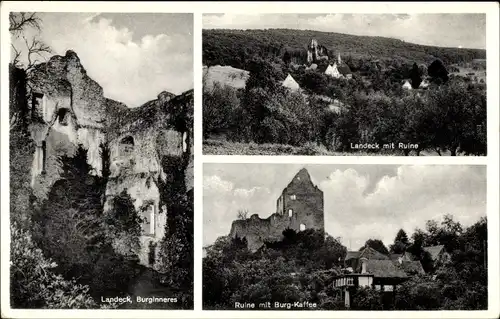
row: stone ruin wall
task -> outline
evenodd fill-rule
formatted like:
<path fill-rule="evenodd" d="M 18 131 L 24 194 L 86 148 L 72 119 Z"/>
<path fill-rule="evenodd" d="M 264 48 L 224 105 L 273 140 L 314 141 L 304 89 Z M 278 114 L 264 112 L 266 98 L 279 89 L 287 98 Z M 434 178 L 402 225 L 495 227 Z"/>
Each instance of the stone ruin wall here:
<path fill-rule="evenodd" d="M 189 154 L 190 159 L 187 164 L 186 179 L 187 189 L 192 191 L 193 143 L 191 125 L 185 134 L 166 124 L 169 113 L 170 99 L 175 95 L 165 92 L 161 93 L 157 100 L 150 102 L 162 112 L 151 121 L 143 124 L 140 116 L 133 121 L 128 120 L 131 111 L 124 105 L 104 97 L 102 87 L 88 76 L 77 55 L 69 50 L 65 56 L 54 56 L 47 62 L 37 66 L 32 74 L 33 100 L 29 100 L 30 133 L 36 145 L 32 168 L 32 185 L 35 195 L 41 200 L 45 199 L 51 187 L 60 177 L 62 169 L 59 157 L 64 156 L 73 157 L 79 145 L 88 151 L 87 162 L 92 168 L 92 174 L 101 176 L 103 168 L 100 145 L 107 142 L 110 149 L 110 176 L 106 189 L 106 197 L 105 210 L 109 208 L 109 200 L 125 189 L 134 201 L 135 208 L 139 210 L 146 204 L 155 206 L 156 217 L 154 236 L 141 236 L 140 240 L 142 245 L 138 254 L 142 264 L 148 265 L 149 242 L 158 242 L 164 237 L 167 218 L 166 206 L 161 204 L 157 180 L 165 180 L 165 173 L 161 170 L 160 160 L 163 155 L 181 157 Z M 134 141 L 133 150 L 126 156 L 121 155 L 119 149 L 121 139 L 131 135 Z M 185 103 L 192 108 L 192 93 L 177 99 L 176 103 Z M 62 111 L 65 115 L 63 123 L 58 119 Z M 118 114 L 122 119 L 117 119 Z"/>

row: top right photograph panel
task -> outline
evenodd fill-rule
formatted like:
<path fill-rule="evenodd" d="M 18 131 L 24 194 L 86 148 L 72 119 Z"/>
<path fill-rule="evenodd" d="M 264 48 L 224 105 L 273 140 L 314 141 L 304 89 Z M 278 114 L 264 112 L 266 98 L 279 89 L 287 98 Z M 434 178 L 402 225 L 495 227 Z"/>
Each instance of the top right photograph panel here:
<path fill-rule="evenodd" d="M 486 14 L 220 14 L 203 14 L 203 154 L 208 155 L 307 155 L 342 156 L 487 156 Z"/>

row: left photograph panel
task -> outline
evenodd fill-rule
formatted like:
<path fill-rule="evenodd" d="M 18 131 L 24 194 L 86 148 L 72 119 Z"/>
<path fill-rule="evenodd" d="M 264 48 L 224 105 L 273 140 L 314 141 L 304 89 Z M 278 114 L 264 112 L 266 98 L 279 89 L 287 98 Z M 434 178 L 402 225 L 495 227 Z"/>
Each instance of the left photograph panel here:
<path fill-rule="evenodd" d="M 64 309 L 193 309 L 193 15 L 176 13 L 82 13 L 10 12 L 11 57 L 9 66 L 10 164 L 10 307 L 16 309 L 41 308 Z"/>

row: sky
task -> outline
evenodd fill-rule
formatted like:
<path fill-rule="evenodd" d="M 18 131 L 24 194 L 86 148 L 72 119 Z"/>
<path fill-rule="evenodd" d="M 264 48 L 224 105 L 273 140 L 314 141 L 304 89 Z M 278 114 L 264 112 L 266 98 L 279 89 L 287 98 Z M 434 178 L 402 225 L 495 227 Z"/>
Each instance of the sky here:
<path fill-rule="evenodd" d="M 43 22 L 39 37 L 52 48 L 54 54 L 63 55 L 70 49 L 76 52 L 89 76 L 102 86 L 106 97 L 122 102 L 131 107 L 136 107 L 156 98 L 159 93 L 165 90 L 177 94 L 193 88 L 193 14 L 143 13 L 37 13 Z M 33 35 L 33 29 L 26 34 Z"/>
<path fill-rule="evenodd" d="M 391 165 L 307 165 L 285 164 L 203 164 L 203 246 L 211 245 L 219 236 L 228 235 L 239 209 L 247 209 L 250 215 L 257 213 L 262 218 L 266 218 L 276 211 L 276 199 L 298 171 L 304 167 L 308 170 L 312 180 L 324 193 L 325 231 L 333 237 L 340 237 L 342 243 L 349 249 L 357 250 L 369 239 L 381 239 L 387 246 L 392 243 L 399 229 L 404 229 L 409 236 L 418 228 L 425 229 L 425 221 L 432 219 L 441 221 L 445 214 L 451 214 L 465 226 L 470 226 L 486 214 L 486 172 L 484 166 L 446 165 L 405 166 Z"/>
<path fill-rule="evenodd" d="M 486 49 L 486 14 L 481 14 L 205 14 L 203 18 L 203 29 L 253 29 L 284 28 L 343 33 L 356 35 L 379 36 L 395 38 L 408 42 L 419 44 L 438 46 Z"/>

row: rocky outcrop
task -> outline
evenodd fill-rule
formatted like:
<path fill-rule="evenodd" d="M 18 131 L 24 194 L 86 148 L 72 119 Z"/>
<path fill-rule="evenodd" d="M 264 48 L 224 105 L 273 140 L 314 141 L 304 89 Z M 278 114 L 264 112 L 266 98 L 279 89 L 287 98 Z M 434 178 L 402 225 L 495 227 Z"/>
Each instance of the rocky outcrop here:
<path fill-rule="evenodd" d="M 160 201 L 159 181 L 166 181 L 167 177 L 161 166 L 161 160 L 164 156 L 186 159 L 182 162 L 186 171 L 186 188 L 192 191 L 193 135 L 192 125 L 193 95 L 192 90 L 178 96 L 168 92 L 161 92 L 156 99 L 148 102 L 137 108 L 129 108 L 122 103 L 104 97 L 102 87 L 88 76 L 77 55 L 72 51 L 67 51 L 64 56 L 54 56 L 46 63 L 37 65 L 30 76 L 32 91 L 30 117 L 30 131 L 37 147 L 34 155 L 32 171 L 32 186 L 37 197 L 41 199 L 45 198 L 53 183 L 59 179 L 62 170 L 59 158 L 63 156 L 72 157 L 79 146 L 87 150 L 87 162 L 92 168 L 92 174 L 102 177 L 103 169 L 109 171 L 106 193 L 105 210 L 110 208 L 111 199 L 125 190 L 133 199 L 136 210 L 142 214 L 144 235 L 140 237 L 141 249 L 137 252 L 142 263 L 148 266 L 148 258 L 150 243 L 160 241 L 165 233 L 167 217 L 166 204 Z M 102 146 L 109 148 L 109 167 L 103 167 Z"/>

